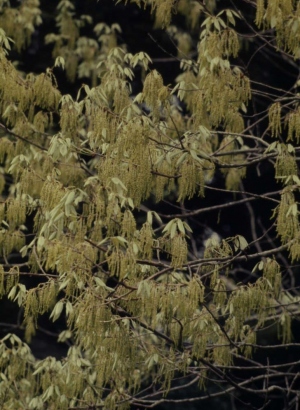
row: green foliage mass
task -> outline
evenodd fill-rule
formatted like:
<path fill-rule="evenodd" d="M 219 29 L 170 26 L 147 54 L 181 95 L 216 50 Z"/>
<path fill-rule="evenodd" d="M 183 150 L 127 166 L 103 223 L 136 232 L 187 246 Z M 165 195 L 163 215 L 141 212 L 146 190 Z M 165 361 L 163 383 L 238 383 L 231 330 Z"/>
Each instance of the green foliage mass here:
<path fill-rule="evenodd" d="M 123 27 L 93 20 L 91 16 L 76 14 L 75 1 L 63 0 L 57 3 L 55 32 L 46 34 L 44 41 L 52 47 L 53 58 L 45 72 L 26 73 L 19 70 L 12 57 L 30 46 L 33 32 L 43 23 L 39 0 L 25 0 L 14 6 L 3 0 L 0 4 L 0 128 L 1 248 L 0 293 L 22 308 L 24 341 L 11 332 L 0 340 L 0 408 L 5 409 L 59 410 L 74 409 L 127 409 L 132 403 L 141 406 L 152 405 L 167 394 L 177 374 L 191 375 L 204 390 L 209 374 L 233 365 L 236 355 L 250 357 L 256 344 L 256 334 L 271 318 L 278 323 L 283 344 L 291 340 L 291 316 L 300 298 L 282 288 L 281 267 L 273 247 L 264 250 L 255 247 L 259 240 L 248 241 L 237 231 L 233 237 L 207 240 L 203 255 L 193 253 L 193 234 L 188 213 L 160 216 L 153 204 L 167 199 L 178 206 L 198 196 L 199 211 L 208 186 L 218 171 L 227 191 L 239 191 L 249 167 L 267 160 L 271 161 L 280 191 L 277 199 L 272 199 L 273 220 L 280 242 L 278 249 L 287 251 L 292 262 L 300 259 L 300 233 L 297 194 L 300 185 L 296 157 L 300 134 L 300 114 L 297 94 L 273 99 L 268 112 L 268 124 L 259 136 L 248 130 L 245 118 L 253 88 L 247 73 L 236 63 L 243 41 L 236 27 L 245 17 L 235 8 L 217 9 L 214 1 L 135 0 L 119 2 L 154 15 L 154 26 L 166 31 L 177 44 L 180 69 L 175 84 L 167 84 L 162 74 L 153 67 L 151 56 L 142 50 L 135 54 L 118 39 Z M 300 6 L 296 1 L 255 1 L 256 15 L 250 23 L 257 30 L 275 29 L 278 48 L 296 58 L 300 57 Z M 59 334 L 58 341 L 70 345 L 67 356 L 60 360 L 50 356 L 38 361 L 28 348 L 42 315 L 64 323 L 65 329 Z M 70 84 L 82 78 L 87 83 L 78 87 L 72 96 L 61 91 L 55 73 L 62 68 Z M 252 261 L 253 281 L 242 284 L 230 273 L 242 263 Z M 186 32 L 171 23 L 177 13 L 186 19 Z M 140 94 L 132 96 L 132 83 L 138 76 L 142 83 Z M 19 278 L 31 274 L 40 281 L 36 286 L 29 285 Z M 151 396 L 144 387 L 158 385 L 162 395 Z M 83 37 L 82 29 L 93 26 L 94 38 Z M 11 263 L 11 254 L 21 254 L 22 264 Z"/>

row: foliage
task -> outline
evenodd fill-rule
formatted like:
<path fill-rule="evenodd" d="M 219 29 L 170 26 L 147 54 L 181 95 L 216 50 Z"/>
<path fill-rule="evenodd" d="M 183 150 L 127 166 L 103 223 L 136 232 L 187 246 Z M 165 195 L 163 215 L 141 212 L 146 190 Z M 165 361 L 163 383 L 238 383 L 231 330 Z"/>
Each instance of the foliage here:
<path fill-rule="evenodd" d="M 291 404 L 299 392 L 294 385 L 300 374 L 292 369 L 283 383 L 277 381 L 281 373 L 280 367 L 269 368 L 251 360 L 253 349 L 265 348 L 256 341 L 257 331 L 277 323 L 282 346 L 291 344 L 291 318 L 299 316 L 299 295 L 282 276 L 283 270 L 293 276 L 292 264 L 300 259 L 300 229 L 297 197 L 300 185 L 297 162 L 300 127 L 298 83 L 289 91 L 273 88 L 268 92 L 262 91 L 238 62 L 239 53 L 245 53 L 254 34 L 282 59 L 300 58 L 300 4 L 293 0 L 245 2 L 252 12 L 243 14 L 232 0 L 232 8 L 226 8 L 214 1 L 175 0 L 137 0 L 116 2 L 154 16 L 154 27 L 167 33 L 177 45 L 180 69 L 174 83 L 168 84 L 145 50 L 132 54 L 129 47 L 120 42 L 121 26 L 93 20 L 90 15 L 77 15 L 75 1 L 63 0 L 57 3 L 55 32 L 46 34 L 44 41 L 53 49 L 53 60 L 44 72 L 21 72 L 15 60 L 30 46 L 33 34 L 43 23 L 43 9 L 37 0 L 25 0 L 13 6 L 2 0 L 0 21 L 1 169 L 1 241 L 0 294 L 21 307 L 24 340 L 11 332 L 0 340 L 0 401 L 2 409 L 73 409 L 149 407 L 168 400 L 168 392 L 174 389 L 173 380 L 184 375 L 188 384 L 197 383 L 203 391 L 196 401 L 236 391 L 256 393 L 264 397 L 276 390 L 287 395 Z M 203 213 L 248 204 L 249 239 L 236 229 L 233 235 L 223 238 L 215 234 L 206 240 L 202 253 L 195 217 Z M 40 316 L 64 323 L 65 329 L 58 335 L 58 342 L 69 344 L 67 357 L 36 359 L 28 347 L 38 328 Z M 259 181 L 259 169 L 266 162 L 275 168 L 270 178 L 278 183 L 277 190 L 249 193 L 242 188 L 251 171 Z M 237 358 L 261 371 L 254 378 L 261 387 L 253 386 L 253 380 L 237 380 L 229 374 Z M 274 214 L 261 236 L 251 203 L 260 200 Z M 201 204 L 210 189 L 234 194 L 231 201 L 214 203 L 205 208 Z M 272 101 L 259 114 L 252 110 L 252 97 L 266 96 Z M 71 94 L 64 93 L 58 79 L 64 69 L 67 80 L 74 85 Z M 211 379 L 227 382 L 213 394 L 204 392 Z M 137 95 L 132 95 L 132 85 L 138 76 L 143 86 Z M 81 34 L 86 27 L 93 27 L 93 38 Z M 177 14 L 186 20 L 181 26 L 172 23 Z M 185 208 L 188 203 L 197 203 L 197 208 L 190 211 Z M 25 279 L 30 276 L 39 280 L 35 285 Z M 236 272 L 249 272 L 242 280 Z M 241 32 L 246 27 L 251 33 L 248 37 Z M 166 201 L 170 204 L 168 214 L 164 213 Z M 277 240 L 268 234 L 276 230 Z M 22 259 L 20 264 L 14 260 L 16 254 Z M 78 79 L 85 82 L 77 87 Z"/>

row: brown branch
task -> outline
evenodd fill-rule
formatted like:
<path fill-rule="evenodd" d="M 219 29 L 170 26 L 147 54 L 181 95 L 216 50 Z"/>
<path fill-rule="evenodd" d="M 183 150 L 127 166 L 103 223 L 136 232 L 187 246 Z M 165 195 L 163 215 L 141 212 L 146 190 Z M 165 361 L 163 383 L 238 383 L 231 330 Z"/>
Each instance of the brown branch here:
<path fill-rule="evenodd" d="M 0 123 L 0 127 L 8 133 L 16 138 L 28 143 L 44 151 L 47 151 L 47 148 L 44 147 L 19 135 L 15 133 L 11 130 L 7 128 L 4 124 Z"/>
<path fill-rule="evenodd" d="M 219 188 L 210 187 L 206 185 L 205 187 L 206 189 L 229 193 L 236 193 L 240 194 L 251 195 L 249 198 L 245 198 L 222 204 L 199 209 L 194 211 L 186 212 L 188 213 L 172 214 L 167 214 L 169 215 L 159 213 L 160 216 L 167 219 L 178 218 L 186 218 L 208 212 L 233 206 L 242 204 L 251 201 L 258 199 L 264 199 L 272 201 L 278 204 L 279 202 L 278 200 L 268 197 L 272 195 L 276 195 L 281 194 L 282 190 L 272 192 L 261 195 L 256 194 L 243 191 L 231 191 Z"/>

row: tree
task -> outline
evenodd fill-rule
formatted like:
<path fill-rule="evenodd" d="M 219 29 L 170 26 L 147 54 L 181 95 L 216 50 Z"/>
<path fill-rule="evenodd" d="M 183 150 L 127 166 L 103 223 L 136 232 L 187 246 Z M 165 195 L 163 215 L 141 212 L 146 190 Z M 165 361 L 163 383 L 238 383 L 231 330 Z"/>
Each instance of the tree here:
<path fill-rule="evenodd" d="M 106 409 L 149 408 L 168 403 L 179 406 L 229 397 L 242 408 L 297 408 L 299 397 L 299 337 L 296 332 L 292 341 L 292 324 L 299 319 L 299 286 L 297 261 L 300 257 L 298 148 L 300 133 L 298 62 L 300 55 L 300 3 L 293 1 L 138 0 L 107 2 L 61 0 L 53 5 L 35 0 L 16 2 L 1 1 L 0 25 L 0 80 L 1 240 L 0 291 L 3 307 L 19 314 L 16 322 L 4 317 L 0 345 L 0 401 L 2 409 Z M 43 359 L 35 357 L 30 348 L 44 323 L 46 335 L 57 334 L 56 342 L 68 348 L 65 357 L 52 357 L 49 339 Z M 175 395 L 178 390 L 198 385 L 188 394 Z M 119 22 L 109 23 L 113 15 L 124 24 L 124 33 Z M 136 44 L 146 48 L 135 51 Z M 282 68 L 286 76 L 277 76 Z"/>

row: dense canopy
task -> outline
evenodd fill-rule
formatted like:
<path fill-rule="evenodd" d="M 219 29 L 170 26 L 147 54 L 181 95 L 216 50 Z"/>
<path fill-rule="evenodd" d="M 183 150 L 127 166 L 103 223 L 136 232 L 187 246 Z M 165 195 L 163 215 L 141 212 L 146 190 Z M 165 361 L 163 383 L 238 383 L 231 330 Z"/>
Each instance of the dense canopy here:
<path fill-rule="evenodd" d="M 7 410 L 125 409 L 176 406 L 217 406 L 225 408 L 297 408 L 299 397 L 299 335 L 292 325 L 299 319 L 299 288 L 300 230 L 298 205 L 300 181 L 298 171 L 300 130 L 299 81 L 300 36 L 300 3 L 292 0 L 205 0 L 108 0 L 14 1 L 0 0 L 0 242 L 0 290 L 1 300 L 0 347 L 0 408 Z M 41 341 L 45 351 L 36 349 Z"/>

